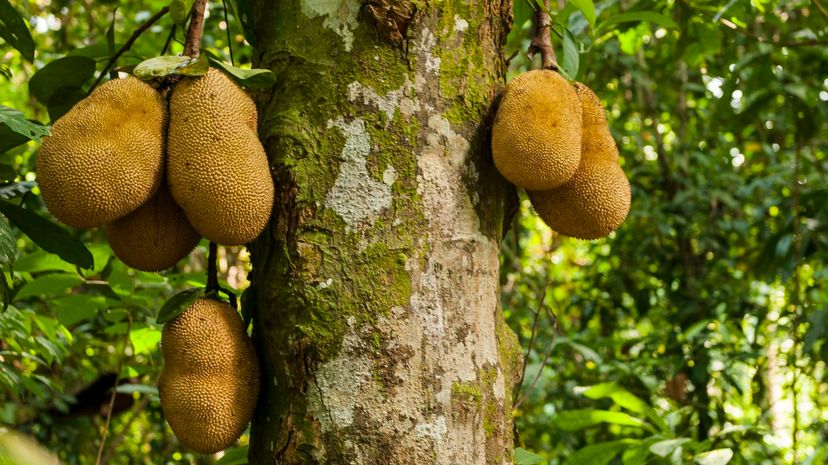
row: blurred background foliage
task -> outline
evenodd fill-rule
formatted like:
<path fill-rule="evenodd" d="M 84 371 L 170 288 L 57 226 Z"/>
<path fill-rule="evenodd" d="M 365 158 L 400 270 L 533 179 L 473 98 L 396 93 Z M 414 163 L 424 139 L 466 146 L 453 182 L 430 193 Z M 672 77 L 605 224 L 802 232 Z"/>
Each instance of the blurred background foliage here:
<path fill-rule="evenodd" d="M 828 372 L 828 300 L 825 259 L 828 248 L 828 146 L 828 8 L 824 0 L 572 0 L 552 7 L 557 55 L 562 72 L 589 85 L 602 98 L 632 186 L 632 209 L 626 223 L 609 239 L 586 243 L 556 236 L 536 218 L 522 193 L 521 209 L 502 245 L 502 307 L 528 355 L 522 387 L 516 393 L 517 463 L 558 465 L 659 464 L 823 464 L 828 456 Z M 40 127 L 32 123 L 32 142 L 9 129 L 13 108 L 34 123 L 46 124 L 82 97 L 112 55 L 138 27 L 171 2 L 148 0 L 0 0 L 0 15 L 20 14 L 33 38 L 31 52 L 5 37 L 0 47 L 0 211 L 12 221 L 0 221 L 0 258 L 4 308 L 0 313 L 0 424 L 35 438 L 67 464 L 245 463 L 243 446 L 220 457 L 200 457 L 182 449 L 162 419 L 155 386 L 160 367 L 158 309 L 177 290 L 205 284 L 205 244 L 170 273 L 137 273 L 113 258 L 102 231 L 37 230 L 37 217 L 46 218 L 33 173 Z M 251 50 L 232 6 L 211 0 L 204 34 L 205 46 L 218 59 L 240 65 L 249 68 Z M 182 30 L 165 14 L 114 65 L 125 72 L 145 58 L 182 52 Z M 539 65 L 528 56 L 534 0 L 514 0 L 514 26 L 503 54 L 510 58 L 510 77 Z M 221 285 L 243 291 L 249 264 L 243 251 L 220 249 Z M 0 433 L 0 459 L 12 456 L 24 440 Z"/>

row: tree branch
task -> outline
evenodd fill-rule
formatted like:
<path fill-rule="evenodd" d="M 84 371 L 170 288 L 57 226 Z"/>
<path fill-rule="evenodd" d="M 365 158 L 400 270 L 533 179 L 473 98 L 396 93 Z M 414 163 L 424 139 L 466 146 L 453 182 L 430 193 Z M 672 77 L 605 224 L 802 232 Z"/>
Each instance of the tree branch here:
<path fill-rule="evenodd" d="M 209 251 L 207 265 L 207 275 L 206 290 L 207 292 L 220 290 L 219 289 L 217 270 L 217 244 L 213 242 L 209 242 Z"/>
<path fill-rule="evenodd" d="M 134 43 L 140 36 L 144 32 L 149 28 L 169 11 L 169 7 L 164 7 L 151 17 L 135 30 L 127 41 L 109 60 L 104 68 L 99 75 L 97 79 L 88 91 L 87 95 L 91 94 L 94 89 L 98 86 L 103 78 L 118 59 L 122 55 L 131 48 Z"/>
<path fill-rule="evenodd" d="M 201 42 L 204 22 L 204 15 L 206 7 L 206 0 L 196 0 L 193 5 L 189 26 L 187 30 L 183 55 L 188 56 L 194 59 L 200 55 Z"/>
<path fill-rule="evenodd" d="M 551 19 L 548 13 L 549 7 L 549 0 L 543 0 L 544 6 L 538 5 L 535 11 L 533 22 L 534 29 L 533 36 L 529 49 L 530 56 L 540 52 L 542 64 L 542 68 L 555 71 L 559 70 L 553 46 L 551 40 Z"/>

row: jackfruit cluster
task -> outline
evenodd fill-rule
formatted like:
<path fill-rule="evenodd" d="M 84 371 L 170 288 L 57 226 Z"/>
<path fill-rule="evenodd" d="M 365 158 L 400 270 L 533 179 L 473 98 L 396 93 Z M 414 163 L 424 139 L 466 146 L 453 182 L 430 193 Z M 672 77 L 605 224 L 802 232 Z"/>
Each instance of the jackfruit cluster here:
<path fill-rule="evenodd" d="M 543 221 L 552 229 L 561 234 L 580 239 L 591 240 L 607 236 L 621 225 L 629 212 L 631 197 L 629 182 L 619 163 L 619 152 L 610 132 L 604 109 L 597 95 L 581 82 L 569 83 L 555 71 L 537 70 L 518 76 L 506 88 L 494 123 L 492 137 L 492 151 L 496 167 L 507 180 L 526 189 L 533 207 Z"/>
<path fill-rule="evenodd" d="M 165 98 L 149 85 L 133 77 L 108 81 L 77 104 L 53 125 L 51 136 L 45 139 L 36 164 L 39 185 L 47 208 L 59 220 L 70 226 L 81 228 L 104 226 L 114 253 L 127 265 L 145 271 L 162 271 L 189 254 L 202 236 L 222 245 L 242 245 L 255 239 L 269 221 L 274 195 L 274 187 L 264 149 L 258 139 L 256 108 L 251 98 L 219 70 L 211 69 L 205 76 L 183 79 L 172 91 L 168 108 Z"/>
<path fill-rule="evenodd" d="M 229 447 L 241 436 L 252 417 L 257 401 L 260 385 L 259 367 L 256 352 L 239 315 L 229 304 L 205 298 L 199 298 L 185 311 L 165 324 L 162 332 L 161 347 L 164 363 L 158 384 L 158 391 L 164 416 L 178 439 L 187 447 L 204 454 L 211 454 Z"/>

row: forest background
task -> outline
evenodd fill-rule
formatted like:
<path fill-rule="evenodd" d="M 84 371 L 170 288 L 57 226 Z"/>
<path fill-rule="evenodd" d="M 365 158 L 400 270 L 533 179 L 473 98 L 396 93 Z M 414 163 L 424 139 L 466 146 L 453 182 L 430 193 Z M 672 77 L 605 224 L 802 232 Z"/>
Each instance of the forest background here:
<path fill-rule="evenodd" d="M 824 1 L 573 0 L 553 12 L 553 40 L 563 72 L 591 86 L 603 100 L 632 188 L 632 208 L 626 223 L 610 238 L 589 243 L 556 236 L 535 216 L 522 193 L 519 211 L 503 244 L 501 278 L 503 311 L 526 353 L 526 365 L 515 407 L 518 464 L 726 464 L 822 464 L 828 460 L 828 370 L 828 299 L 826 257 L 828 250 L 828 5 Z M 155 385 L 160 368 L 158 309 L 179 290 L 205 284 L 207 242 L 169 273 L 155 274 L 132 271 L 111 255 L 102 230 L 69 231 L 49 222 L 35 183 L 34 163 L 46 125 L 84 94 L 113 53 L 170 1 L 0 0 L 0 27 L 26 27 L 0 41 L 0 211 L 10 222 L 0 221 L 1 307 L 0 323 L 0 430 L 25 432 L 67 464 L 120 463 L 246 463 L 246 439 L 223 455 L 203 458 L 181 448 L 163 419 Z M 236 2 L 210 1 L 204 31 L 204 49 L 217 60 L 249 68 L 252 57 Z M 149 56 L 181 52 L 183 33 L 170 14 L 160 16 L 114 64 L 125 71 Z M 526 55 L 532 35 L 532 2 L 515 0 L 513 28 L 503 54 L 510 58 L 509 78 L 539 65 Z M 248 284 L 249 261 L 244 248 L 218 248 L 221 285 L 242 292 Z M 88 252 L 95 261 L 90 270 L 78 266 Z M 116 396 L 103 389 L 119 379 Z"/>

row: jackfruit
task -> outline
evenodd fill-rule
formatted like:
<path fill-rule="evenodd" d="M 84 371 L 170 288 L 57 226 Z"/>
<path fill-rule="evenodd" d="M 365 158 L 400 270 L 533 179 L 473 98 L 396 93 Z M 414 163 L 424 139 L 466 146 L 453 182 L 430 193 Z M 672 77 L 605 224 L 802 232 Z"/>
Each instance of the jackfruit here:
<path fill-rule="evenodd" d="M 603 107 L 598 98 L 587 86 L 577 82 L 573 84 L 582 106 L 583 135 L 579 168 L 571 179 L 556 189 L 528 192 L 531 203 L 542 220 L 552 229 L 561 234 L 580 239 L 592 240 L 607 236 L 621 225 L 629 212 L 631 197 L 629 181 L 619 164 L 619 152 L 610 132 Z"/>
<path fill-rule="evenodd" d="M 150 86 L 135 78 L 109 80 L 94 90 L 91 95 L 79 102 L 53 125 L 50 137 L 45 138 L 36 163 L 37 179 L 47 208 L 57 219 L 70 226 L 84 228 L 100 226 L 124 216 L 144 204 L 153 196 L 161 182 L 164 165 L 164 133 L 166 122 L 166 104 L 161 95 Z"/>
<path fill-rule="evenodd" d="M 200 236 L 189 223 L 180 207 L 174 201 L 167 186 L 162 183 L 156 195 L 145 204 L 126 216 L 106 225 L 106 232 L 109 243 L 116 256 L 129 266 L 144 271 L 155 272 L 167 269 L 189 254 L 198 243 Z"/>
<path fill-rule="evenodd" d="M 168 141 L 168 177 L 173 197 L 185 212 L 190 222 L 199 233 L 213 242 L 226 245 L 240 245 L 254 240 L 266 225 L 270 217 L 274 196 L 274 186 L 265 152 L 258 139 L 256 106 L 248 95 L 219 70 L 211 69 L 207 74 L 198 78 L 185 78 L 174 89 L 170 103 L 170 123 Z"/>
<path fill-rule="evenodd" d="M 530 190 L 547 190 L 560 186 L 573 176 L 579 165 L 581 154 L 581 105 L 574 89 L 559 73 L 547 70 L 534 70 L 519 75 L 508 84 L 499 105 L 492 130 L 492 152 L 495 166 L 505 178 L 517 186 Z"/>
<path fill-rule="evenodd" d="M 210 454 L 225 449 L 234 443 L 244 431 L 254 412 L 260 387 L 260 374 L 256 352 L 239 315 L 229 304 L 205 298 L 199 298 L 185 311 L 165 324 L 162 332 L 161 347 L 164 363 L 158 386 L 162 410 L 169 425 L 182 444 L 201 453 Z"/>

